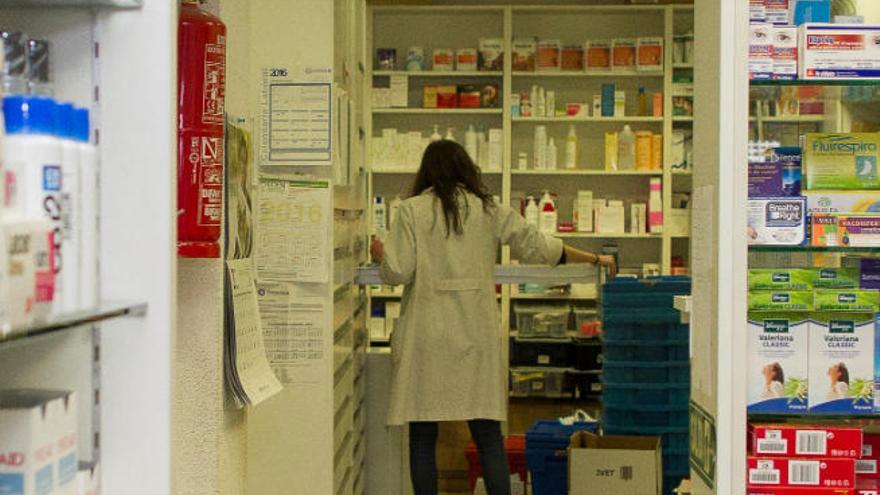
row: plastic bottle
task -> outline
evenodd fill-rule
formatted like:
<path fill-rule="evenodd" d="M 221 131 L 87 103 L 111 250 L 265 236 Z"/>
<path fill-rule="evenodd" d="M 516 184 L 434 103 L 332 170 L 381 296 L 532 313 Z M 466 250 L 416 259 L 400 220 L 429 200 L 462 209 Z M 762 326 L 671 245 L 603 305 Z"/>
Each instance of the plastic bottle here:
<path fill-rule="evenodd" d="M 34 95 L 49 96 L 53 96 L 54 92 L 50 77 L 50 61 L 49 42 L 45 40 L 29 39 L 27 45 L 28 68 L 27 72 L 28 85 L 29 93 Z"/>
<path fill-rule="evenodd" d="M 622 132 L 619 134 L 618 161 L 619 170 L 635 170 L 635 144 L 635 135 L 629 125 L 625 125 Z"/>
<path fill-rule="evenodd" d="M 576 134 L 575 127 L 571 124 L 566 138 L 565 151 L 565 169 L 574 169 L 577 167 L 578 155 L 578 139 Z"/>
<path fill-rule="evenodd" d="M 62 263 L 63 245 L 62 228 L 62 152 L 60 142 L 55 136 L 55 104 L 50 98 L 34 96 L 6 96 L 3 101 L 3 106 L 6 130 L 5 158 L 7 190 L 13 192 L 7 199 L 7 206 L 4 210 L 4 217 L 28 220 L 47 220 L 51 223 L 52 257 L 49 261 L 49 272 L 37 268 L 37 293 L 35 298 L 34 317 L 38 320 L 44 319 L 54 312 L 61 312 L 59 284 L 63 283 L 64 267 Z"/>
<path fill-rule="evenodd" d="M 442 137 L 439 132 L 439 126 L 434 124 L 433 128 L 433 132 L 431 136 L 430 137 L 430 141 L 433 142 L 439 141 L 443 138 Z"/>
<path fill-rule="evenodd" d="M 479 163 L 479 147 L 478 143 L 477 134 L 474 128 L 473 124 L 470 124 L 465 134 L 465 148 L 468 154 L 475 163 Z"/>
<path fill-rule="evenodd" d="M 531 116 L 543 116 L 543 114 L 537 112 L 537 106 L 539 90 L 537 85 L 533 85 L 531 89 L 530 96 L 531 110 L 530 113 Z"/>
<path fill-rule="evenodd" d="M 537 228 L 539 227 L 539 209 L 534 197 L 528 195 L 527 200 L 527 204 L 525 210 L 525 217 L 527 224 L 532 225 Z"/>
<path fill-rule="evenodd" d="M 545 117 L 556 117 L 556 106 L 555 91 L 546 91 L 545 112 Z"/>
<path fill-rule="evenodd" d="M 522 117 L 532 117 L 533 112 L 533 108 L 532 103 L 533 102 L 528 95 L 523 95 L 521 99 L 520 108 L 520 112 Z"/>
<path fill-rule="evenodd" d="M 23 95 L 27 93 L 27 39 L 26 35 L 20 32 L 4 31 L 0 31 L 0 41 L 4 55 L 4 62 L 0 71 L 0 86 L 2 86 L 2 93 L 8 96 Z"/>
<path fill-rule="evenodd" d="M 534 135 L 534 148 L 533 150 L 535 163 L 534 164 L 534 169 L 538 170 L 542 170 L 546 168 L 547 129 L 546 126 L 540 125 L 535 126 Z"/>
<path fill-rule="evenodd" d="M 387 212 L 385 203 L 383 197 L 378 196 L 374 198 L 373 209 L 373 235 L 382 236 L 387 228 Z"/>
<path fill-rule="evenodd" d="M 639 112 L 639 116 L 648 116 L 648 104 L 647 97 L 644 86 L 639 86 L 638 90 Z"/>
<path fill-rule="evenodd" d="M 64 248 L 60 259 L 65 272 L 63 280 L 59 282 L 61 293 L 62 312 L 67 313 L 74 312 L 80 309 L 79 297 L 81 260 L 80 255 L 81 237 L 80 222 L 80 167 L 79 144 L 74 138 L 73 120 L 74 108 L 69 102 L 55 105 L 56 136 L 59 140 L 62 154 L 62 175 L 61 190 L 62 212 L 61 231 Z"/>
<path fill-rule="evenodd" d="M 549 170 L 557 170 L 557 165 L 558 151 L 555 142 L 554 138 L 550 138 L 549 143 L 547 147 L 546 168 Z"/>
<path fill-rule="evenodd" d="M 98 215 L 97 210 L 98 179 L 97 174 L 97 150 L 90 142 L 90 130 L 89 111 L 84 108 L 75 108 L 73 116 L 73 136 L 78 145 L 80 173 L 79 183 L 81 244 L 80 249 L 82 264 L 80 272 L 80 306 L 84 311 L 96 307 L 98 303 L 97 264 L 98 237 L 97 222 Z"/>
<path fill-rule="evenodd" d="M 544 87 L 538 87 L 537 98 L 534 103 L 533 112 L 538 117 L 546 117 L 546 95 Z"/>
<path fill-rule="evenodd" d="M 663 227 L 663 213 L 662 190 L 662 180 L 659 178 L 651 178 L 649 183 L 650 190 L 649 194 L 648 215 L 648 222 L 649 232 L 653 234 L 662 233 Z"/>
<path fill-rule="evenodd" d="M 446 135 L 443 139 L 450 141 L 455 141 L 455 140 L 452 127 L 448 127 L 447 130 Z"/>
<path fill-rule="evenodd" d="M 557 232 L 557 228 L 558 216 L 555 203 L 548 191 L 545 190 L 541 199 L 539 206 L 539 230 L 545 234 L 552 235 Z"/>

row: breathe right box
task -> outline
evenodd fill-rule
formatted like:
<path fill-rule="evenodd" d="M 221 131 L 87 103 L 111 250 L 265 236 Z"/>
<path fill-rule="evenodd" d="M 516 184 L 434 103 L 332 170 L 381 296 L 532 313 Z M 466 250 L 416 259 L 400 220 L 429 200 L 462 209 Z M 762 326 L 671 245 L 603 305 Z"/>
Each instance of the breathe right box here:
<path fill-rule="evenodd" d="M 880 175 L 878 175 L 878 158 L 880 158 L 880 133 L 841 133 L 833 134 L 807 133 L 805 139 L 805 145 L 803 150 L 804 172 L 807 190 L 837 189 L 850 190 L 880 189 Z"/>
<path fill-rule="evenodd" d="M 748 413 L 806 413 L 808 408 L 809 388 L 808 376 L 809 368 L 806 358 L 809 350 L 810 324 L 807 313 L 749 312 L 747 335 L 748 345 Z"/>
<path fill-rule="evenodd" d="M 809 412 L 817 414 L 871 414 L 874 409 L 874 393 L 876 320 L 874 313 L 823 312 L 811 314 L 809 346 L 810 389 Z"/>

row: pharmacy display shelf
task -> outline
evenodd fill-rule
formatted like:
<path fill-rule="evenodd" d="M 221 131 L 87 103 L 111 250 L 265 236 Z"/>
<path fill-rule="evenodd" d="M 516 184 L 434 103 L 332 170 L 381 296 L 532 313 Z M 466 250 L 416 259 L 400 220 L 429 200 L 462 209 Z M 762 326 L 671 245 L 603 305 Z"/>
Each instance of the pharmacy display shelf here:
<path fill-rule="evenodd" d="M 77 312 L 58 316 L 43 323 L 39 323 L 25 328 L 13 329 L 0 335 L 0 346 L 13 342 L 19 342 L 43 335 L 65 331 L 88 325 L 92 325 L 113 319 L 128 316 L 143 317 L 147 312 L 147 303 L 116 303 L 108 302 L 101 304 L 98 308 L 88 311 Z"/>
<path fill-rule="evenodd" d="M 88 9 L 95 8 L 117 8 L 121 9 L 138 8 L 143 5 L 143 0 L 0 0 L 0 8 L 12 7 L 27 8 L 61 7 L 72 8 L 84 8 Z"/>
<path fill-rule="evenodd" d="M 573 175 L 602 176 L 614 177 L 617 176 L 623 177 L 642 176 L 650 177 L 663 175 L 663 171 L 659 170 L 643 171 L 644 170 L 622 171 L 609 171 L 597 169 L 564 169 L 542 170 L 531 169 L 525 170 L 517 170 L 515 169 L 511 171 L 511 175 L 560 175 L 564 176 Z"/>
<path fill-rule="evenodd" d="M 690 63 L 674 63 L 673 66 L 674 69 L 694 69 L 694 64 Z"/>
<path fill-rule="evenodd" d="M 813 414 L 809 413 L 797 414 L 792 413 L 790 414 L 747 413 L 749 419 L 754 421 L 771 423 L 776 422 L 783 422 L 791 420 L 829 422 L 833 422 L 837 424 L 850 422 L 855 425 L 862 426 L 880 426 L 880 413 L 852 414 L 853 413 L 831 414 Z"/>
<path fill-rule="evenodd" d="M 513 71 L 511 75 L 515 78 L 553 78 L 564 77 L 579 78 L 606 78 L 629 77 L 643 77 L 647 78 L 652 77 L 662 77 L 666 74 L 662 71 L 613 70 L 607 71 L 570 71 L 561 70 L 557 71 Z"/>
<path fill-rule="evenodd" d="M 796 86 L 880 86 L 880 79 L 875 80 L 865 79 L 816 80 L 809 79 L 805 80 L 754 80 L 750 81 L 750 87 Z"/>
<path fill-rule="evenodd" d="M 389 167 L 374 167 L 370 170 L 373 174 L 392 175 L 414 175 L 419 171 L 416 169 L 397 168 Z M 502 171 L 498 170 L 486 171 L 488 170 L 482 170 L 482 175 L 499 175 L 503 173 Z"/>
<path fill-rule="evenodd" d="M 466 77 L 470 78 L 475 77 L 498 78 L 503 77 L 503 71 L 434 71 L 430 70 L 418 71 L 386 70 L 374 70 L 372 73 L 373 76 L 403 76 L 411 78 L 445 78 Z"/>
<path fill-rule="evenodd" d="M 794 115 L 790 116 L 777 116 L 755 117 L 750 117 L 749 122 L 775 123 L 793 123 L 791 124 L 814 122 L 820 123 L 826 121 L 826 116 L 822 115 Z"/>
<path fill-rule="evenodd" d="M 519 301 L 533 300 L 544 301 L 570 301 L 574 302 L 579 301 L 596 301 L 599 296 L 595 294 L 590 296 L 584 295 L 559 294 L 545 293 L 519 293 L 510 295 L 512 300 Z"/>
<path fill-rule="evenodd" d="M 692 176 L 694 171 L 690 170 L 679 170 L 675 169 L 671 172 L 673 176 Z"/>
<path fill-rule="evenodd" d="M 571 117 L 563 116 L 561 117 L 514 117 L 510 120 L 514 123 L 579 123 L 583 122 L 620 123 L 646 122 L 655 123 L 664 123 L 664 117 L 644 116 L 601 117 Z"/>
<path fill-rule="evenodd" d="M 691 116 L 673 116 L 673 119 L 672 117 L 673 122 L 693 122 L 695 117 Z"/>
<path fill-rule="evenodd" d="M 809 245 L 791 246 L 765 245 L 753 245 L 748 247 L 750 252 L 769 252 L 792 253 L 846 253 L 875 254 L 880 256 L 880 247 L 841 246 L 813 246 Z"/>
<path fill-rule="evenodd" d="M 473 115 L 502 115 L 504 109 L 498 108 L 375 108 L 371 111 L 375 114 L 421 114 L 425 115 L 444 114 Z"/>
<path fill-rule="evenodd" d="M 556 237 L 562 239 L 635 239 L 658 240 L 662 240 L 663 236 L 659 234 L 648 234 L 626 233 L 592 233 L 570 232 L 560 232 L 553 235 Z"/>
<path fill-rule="evenodd" d="M 375 290 L 370 292 L 370 296 L 374 299 L 388 300 L 392 300 L 401 299 L 403 295 L 403 292 L 382 290 L 376 291 Z M 497 294 L 498 298 L 501 299 L 501 294 Z"/>

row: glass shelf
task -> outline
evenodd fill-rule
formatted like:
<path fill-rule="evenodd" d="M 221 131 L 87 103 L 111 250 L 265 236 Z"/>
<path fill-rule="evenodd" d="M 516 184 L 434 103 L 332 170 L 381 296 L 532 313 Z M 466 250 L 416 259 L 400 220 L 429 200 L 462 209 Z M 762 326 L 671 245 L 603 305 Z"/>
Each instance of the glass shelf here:
<path fill-rule="evenodd" d="M 0 8 L 13 7 L 32 8 L 55 7 L 88 8 L 140 8 L 143 4 L 143 0 L 0 0 Z"/>
<path fill-rule="evenodd" d="M 785 86 L 880 86 L 880 80 L 850 79 L 848 80 L 754 80 L 750 81 L 750 86 L 766 86 L 770 87 Z"/>
<path fill-rule="evenodd" d="M 129 303 L 105 302 L 94 310 L 65 314 L 44 323 L 36 324 L 26 328 L 16 329 L 0 334 L 0 346 L 13 342 L 20 341 L 47 334 L 62 332 L 86 325 L 94 324 L 109 320 L 126 316 L 146 316 L 147 308 L 147 303 Z"/>
<path fill-rule="evenodd" d="M 814 246 L 769 246 L 760 245 L 756 246 L 749 246 L 749 250 L 753 252 L 779 252 L 802 253 L 875 253 L 880 255 L 880 247 L 850 247 L 836 246 L 832 247 Z"/>

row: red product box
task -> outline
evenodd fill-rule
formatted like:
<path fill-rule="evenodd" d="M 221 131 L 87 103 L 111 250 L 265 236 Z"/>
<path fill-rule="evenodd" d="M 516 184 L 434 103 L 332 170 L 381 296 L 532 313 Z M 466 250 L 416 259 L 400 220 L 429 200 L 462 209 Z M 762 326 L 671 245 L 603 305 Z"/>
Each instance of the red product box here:
<path fill-rule="evenodd" d="M 880 434 L 873 434 L 865 433 L 864 438 L 862 452 L 862 457 L 856 463 L 856 472 L 860 482 L 864 480 L 875 480 L 880 478 L 880 449 Z"/>
<path fill-rule="evenodd" d="M 861 457 L 863 438 L 863 431 L 858 428 L 806 426 L 794 425 L 777 425 L 751 424 L 749 428 L 749 450 L 753 455 L 765 457 L 812 457 L 835 458 L 850 458 L 857 459 Z"/>
<path fill-rule="evenodd" d="M 747 484 L 752 487 L 761 487 L 822 488 L 853 489 L 856 483 L 855 474 L 855 460 L 847 458 L 802 458 L 792 459 L 748 456 Z"/>
<path fill-rule="evenodd" d="M 866 479 L 861 477 L 857 479 L 856 491 L 856 495 L 880 495 L 880 480 L 876 479 Z"/>
<path fill-rule="evenodd" d="M 783 487 L 748 487 L 746 491 L 746 495 L 859 495 L 856 490 L 850 489 L 799 488 Z"/>

